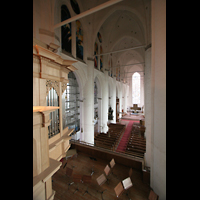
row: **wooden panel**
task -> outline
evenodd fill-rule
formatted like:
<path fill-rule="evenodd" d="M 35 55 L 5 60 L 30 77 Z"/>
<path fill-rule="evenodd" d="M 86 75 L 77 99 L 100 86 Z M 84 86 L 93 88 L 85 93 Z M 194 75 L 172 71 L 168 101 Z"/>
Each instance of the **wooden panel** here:
<path fill-rule="evenodd" d="M 53 151 L 49 152 L 49 157 L 56 160 L 60 157 L 61 154 L 62 156 L 62 144 L 58 144 L 60 145 L 57 145 Z"/>
<path fill-rule="evenodd" d="M 50 199 L 49 198 L 52 194 L 52 178 L 49 178 L 45 183 L 46 195 L 46 199 Z"/>
<path fill-rule="evenodd" d="M 120 155 L 113 155 L 109 153 L 105 152 L 95 149 L 88 148 L 85 146 L 81 146 L 73 144 L 70 145 L 72 146 L 70 147 L 78 149 L 77 150 L 78 153 L 79 151 L 90 155 L 93 157 L 97 157 L 105 159 L 110 161 L 110 160 L 114 158 L 116 164 L 117 163 L 122 164 L 129 167 L 133 167 L 131 168 L 142 170 L 142 162 L 141 162 L 127 158 L 124 157 Z"/>
<path fill-rule="evenodd" d="M 60 133 L 59 133 L 55 135 L 48 140 L 49 141 L 49 145 L 56 141 L 57 140 L 61 137 Z"/>
<path fill-rule="evenodd" d="M 39 79 L 34 77 L 33 78 L 33 106 L 39 106 Z"/>
<path fill-rule="evenodd" d="M 45 185 L 41 180 L 38 184 L 33 187 L 33 200 L 38 200 L 39 199 L 44 200 L 45 198 Z"/>

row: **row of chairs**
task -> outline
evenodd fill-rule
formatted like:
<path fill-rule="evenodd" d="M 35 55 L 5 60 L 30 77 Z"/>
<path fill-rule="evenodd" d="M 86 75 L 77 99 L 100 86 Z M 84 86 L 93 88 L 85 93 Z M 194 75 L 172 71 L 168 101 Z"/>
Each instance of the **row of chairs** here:
<path fill-rule="evenodd" d="M 97 146 L 108 149 L 114 151 L 116 148 L 122 136 L 125 129 L 125 125 L 117 124 L 112 124 L 112 123 L 108 125 L 109 129 L 107 133 L 108 134 L 103 133 L 97 134 L 94 139 L 94 143 L 96 147 Z"/>
<path fill-rule="evenodd" d="M 113 173 L 113 169 L 115 165 L 115 161 L 114 158 L 110 161 L 109 165 L 108 163 L 104 169 L 104 173 L 101 174 L 96 180 L 98 184 L 98 185 L 102 186 L 104 183 L 108 181 L 108 185 L 109 183 L 109 179 L 110 181 L 109 175 L 111 174 L 115 175 Z M 97 191 L 101 193 L 102 200 L 103 200 L 103 194 L 106 190 L 106 189 L 102 191 Z"/>
<path fill-rule="evenodd" d="M 69 159 L 68 157 L 68 159 L 64 166 L 63 165 L 63 170 L 66 167 L 66 175 L 71 179 L 72 179 L 68 185 L 68 190 L 70 186 L 75 183 L 77 184 L 77 188 L 76 189 L 73 193 L 74 195 L 78 190 L 79 192 L 79 184 L 87 184 L 87 188 L 83 194 L 84 196 L 87 192 L 89 195 L 88 188 L 88 184 L 90 184 L 92 180 L 92 176 L 90 175 L 77 174 L 75 173 L 74 175 L 73 171 L 75 171 L 72 169 L 76 167 L 73 165 L 72 164 L 72 168 L 71 168 L 67 166 L 68 167 L 65 166 L 75 158 L 73 157 L 77 157 L 77 154 L 72 155 Z"/>
<path fill-rule="evenodd" d="M 72 178 L 72 180 L 68 185 L 68 190 L 70 186 L 71 185 L 75 183 L 77 184 L 77 188 L 76 189 L 73 193 L 74 195 L 78 190 L 79 192 L 79 184 L 85 184 L 87 185 L 87 189 L 85 191 L 82 195 L 85 195 L 86 193 L 91 195 L 88 190 L 88 184 L 91 184 L 92 179 L 92 175 L 94 172 L 92 168 L 92 173 L 91 175 L 73 174 L 73 168 L 76 167 L 72 165 L 72 169 L 68 167 L 66 167 L 66 175 L 70 178 Z M 126 196 L 131 200 L 129 196 L 129 191 L 127 190 L 133 186 L 133 184 L 131 179 L 132 173 L 132 169 L 131 167 L 128 174 L 128 178 L 124 179 L 125 180 L 120 181 L 114 189 L 117 198 L 121 196 L 124 192 L 126 192 Z M 107 181 L 109 185 L 109 183 L 111 174 L 117 178 L 118 178 L 113 172 L 114 167 L 116 164 L 114 158 L 110 161 L 110 163 L 105 166 L 104 171 L 96 180 L 99 186 L 101 186 Z M 159 200 L 159 197 L 152 189 L 149 194 L 148 200 Z M 75 156 L 76 158 L 77 156 L 77 154 L 73 154 L 68 160 L 67 164 L 73 160 Z M 106 189 L 102 191 L 97 191 L 100 193 L 101 193 L 102 200 L 103 200 L 103 194 L 106 190 Z M 66 165 L 63 167 L 64 168 Z"/>

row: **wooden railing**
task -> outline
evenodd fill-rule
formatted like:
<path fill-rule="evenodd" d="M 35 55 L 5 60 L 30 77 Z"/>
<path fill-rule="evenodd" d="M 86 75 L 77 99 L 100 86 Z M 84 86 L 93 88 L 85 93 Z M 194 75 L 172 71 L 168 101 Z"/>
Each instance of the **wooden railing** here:
<path fill-rule="evenodd" d="M 99 157 L 105 159 L 112 160 L 110 159 L 115 158 L 115 160 L 117 163 L 132 167 L 137 169 L 142 170 L 144 169 L 144 159 L 133 155 L 129 155 L 124 153 L 112 151 L 113 150 L 106 149 L 102 147 L 96 146 L 93 144 L 82 141 L 71 139 L 70 142 L 72 148 L 76 148 L 78 152 L 79 151 L 84 152 L 95 157 Z"/>

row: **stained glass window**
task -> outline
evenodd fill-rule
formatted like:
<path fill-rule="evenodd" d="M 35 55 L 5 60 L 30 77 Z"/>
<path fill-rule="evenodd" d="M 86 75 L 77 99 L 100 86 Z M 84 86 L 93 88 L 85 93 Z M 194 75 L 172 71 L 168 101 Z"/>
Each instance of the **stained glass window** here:
<path fill-rule="evenodd" d="M 83 60 L 83 31 L 81 23 L 78 19 L 76 22 L 76 29 L 77 27 L 76 34 L 76 51 L 77 57 Z"/>
<path fill-rule="evenodd" d="M 62 49 L 63 49 L 67 52 L 71 53 L 71 38 L 72 40 L 71 33 L 71 23 L 64 25 L 61 27 L 62 47 Z M 62 5 L 61 8 L 61 22 L 70 18 L 71 16 L 69 11 L 66 5 Z"/>
<path fill-rule="evenodd" d="M 140 104 L 140 74 L 136 72 L 132 75 L 132 103 L 135 104 Z"/>

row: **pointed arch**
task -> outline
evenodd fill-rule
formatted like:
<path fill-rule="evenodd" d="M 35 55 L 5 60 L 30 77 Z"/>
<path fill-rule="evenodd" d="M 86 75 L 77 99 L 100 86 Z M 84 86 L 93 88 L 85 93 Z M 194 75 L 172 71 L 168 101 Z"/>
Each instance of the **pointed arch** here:
<path fill-rule="evenodd" d="M 137 72 L 135 72 L 132 76 L 132 104 L 140 104 L 140 95 L 141 97 L 140 92 L 140 81 L 141 77 L 139 73 Z"/>

